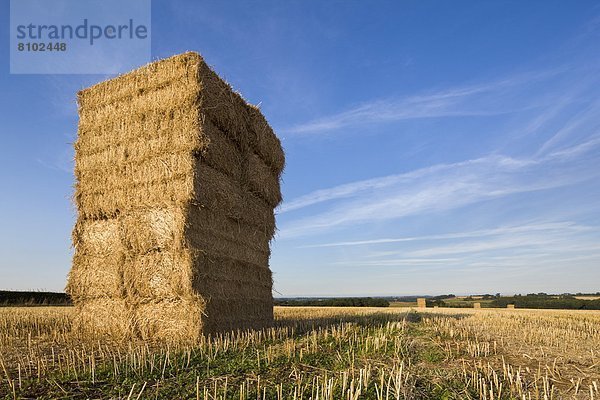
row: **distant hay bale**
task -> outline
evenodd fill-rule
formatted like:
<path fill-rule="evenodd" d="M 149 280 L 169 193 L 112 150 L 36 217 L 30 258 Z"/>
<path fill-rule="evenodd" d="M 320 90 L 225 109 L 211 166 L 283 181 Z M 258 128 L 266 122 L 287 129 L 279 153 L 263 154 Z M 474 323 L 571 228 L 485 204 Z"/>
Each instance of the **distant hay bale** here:
<path fill-rule="evenodd" d="M 513 304 L 508 304 L 507 307 L 507 309 L 515 309 L 515 305 Z"/>
<path fill-rule="evenodd" d="M 79 122 L 75 161 L 76 186 L 74 198 L 79 215 L 73 233 L 75 253 L 67 287 L 77 306 L 76 326 L 118 336 L 132 336 L 173 341 L 196 340 L 201 334 L 267 326 L 273 321 L 272 276 L 269 266 L 270 242 L 275 232 L 274 209 L 281 201 L 280 179 L 285 160 L 281 144 L 259 109 L 247 103 L 210 69 L 197 53 L 186 53 L 150 64 L 127 74 L 98 84 L 78 93 Z"/>
<path fill-rule="evenodd" d="M 478 309 L 482 308 L 481 307 L 481 303 L 477 302 L 473 304 L 473 308 Z"/>
<path fill-rule="evenodd" d="M 424 298 L 417 298 L 417 307 L 420 308 L 426 308 L 426 299 Z"/>

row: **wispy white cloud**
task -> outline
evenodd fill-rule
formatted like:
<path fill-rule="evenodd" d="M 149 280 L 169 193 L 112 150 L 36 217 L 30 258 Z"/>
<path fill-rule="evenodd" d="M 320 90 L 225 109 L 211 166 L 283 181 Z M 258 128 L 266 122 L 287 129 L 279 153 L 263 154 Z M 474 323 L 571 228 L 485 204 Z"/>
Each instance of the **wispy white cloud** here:
<path fill-rule="evenodd" d="M 495 155 L 453 164 L 439 165 L 408 173 L 352 183 L 314 192 L 291 201 L 287 207 L 282 208 L 283 213 L 335 200 L 333 207 L 326 211 L 284 222 L 281 227 L 280 238 L 294 237 L 321 232 L 328 229 L 349 224 L 387 220 L 430 212 L 448 210 L 479 202 L 512 194 L 536 191 L 572 185 L 600 175 L 595 156 L 589 157 L 582 162 L 571 162 L 574 157 L 580 157 L 583 152 L 595 154 L 600 141 L 594 140 L 555 152 L 541 158 L 526 158 L 520 159 Z"/>
<path fill-rule="evenodd" d="M 312 205 L 334 200 L 342 199 L 352 197 L 362 192 L 379 189 L 406 182 L 446 169 L 450 165 L 438 165 L 413 171 L 406 173 L 358 181 L 329 188 L 315 191 L 306 195 L 301 196 L 298 198 L 282 204 L 278 210 L 279 215 L 287 212 L 307 207 Z M 453 166 L 465 165 L 474 161 L 465 161 L 467 162 L 453 164 Z"/>
<path fill-rule="evenodd" d="M 582 111 L 571 117 L 562 127 L 552 134 L 550 138 L 546 140 L 537 152 L 538 156 L 554 151 L 560 151 L 560 148 L 570 144 L 572 145 L 573 140 L 581 141 L 590 136 L 597 136 L 597 133 L 600 132 L 600 101 L 596 101 L 589 105 Z"/>
<path fill-rule="evenodd" d="M 522 74 L 500 80 L 442 90 L 399 98 L 376 99 L 337 113 L 319 118 L 282 130 L 286 133 L 297 134 L 308 134 L 331 131 L 350 126 L 414 119 L 468 116 L 487 116 L 507 113 L 534 107 L 539 104 L 524 103 L 516 98 L 514 89 L 555 75 L 561 71 L 557 69 L 540 72 Z"/>
<path fill-rule="evenodd" d="M 354 254 L 351 258 L 334 261 L 332 265 L 375 267 L 436 267 L 442 265 L 447 267 L 464 268 L 493 267 L 510 267 L 540 265 L 551 263 L 595 259 L 600 259 L 600 247 L 597 243 L 597 235 L 592 234 L 596 227 L 583 226 L 570 222 L 561 223 L 532 224 L 508 228 L 502 228 L 480 231 L 490 236 L 476 236 L 476 231 L 471 231 L 449 235 L 431 235 L 431 239 L 419 238 L 426 243 L 420 243 L 416 248 L 414 243 L 394 243 L 395 249 L 388 251 L 362 251 L 358 257 Z M 440 238 L 447 238 L 451 242 L 439 243 Z M 389 248 L 389 243 L 374 242 L 373 244 L 386 244 Z"/>
<path fill-rule="evenodd" d="M 454 239 L 463 239 L 521 233 L 525 232 L 550 231 L 563 233 L 572 231 L 579 232 L 588 231 L 594 228 L 577 224 L 573 222 L 551 222 L 543 223 L 501 227 L 490 229 L 485 229 L 462 232 L 396 238 L 388 238 L 354 241 L 335 242 L 311 245 L 301 246 L 299 247 L 306 248 L 339 247 L 348 246 L 358 246 L 412 242 L 432 241 Z"/>

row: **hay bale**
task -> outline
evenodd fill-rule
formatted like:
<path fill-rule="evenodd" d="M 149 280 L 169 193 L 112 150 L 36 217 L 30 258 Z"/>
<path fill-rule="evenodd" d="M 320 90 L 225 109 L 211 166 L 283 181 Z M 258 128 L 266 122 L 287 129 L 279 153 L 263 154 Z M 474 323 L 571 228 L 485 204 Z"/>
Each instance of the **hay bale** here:
<path fill-rule="evenodd" d="M 133 323 L 135 327 L 135 332 L 143 339 L 149 341 L 155 340 L 159 338 L 164 341 L 171 342 L 176 342 L 193 341 L 197 340 L 203 331 L 202 317 L 205 307 L 202 299 L 173 299 L 171 300 L 158 300 L 153 302 L 141 303 L 135 305 L 135 311 L 133 319 Z"/>
<path fill-rule="evenodd" d="M 77 331 L 91 333 L 95 336 L 109 336 L 118 339 L 130 338 L 133 331 L 133 314 L 131 306 L 123 299 L 117 298 L 102 298 L 100 299 L 87 299 L 84 301 L 75 300 L 76 307 L 76 311 L 73 323 L 73 328 Z"/>
<path fill-rule="evenodd" d="M 477 302 L 473 304 L 473 308 L 478 309 L 482 308 L 481 307 L 481 303 Z"/>
<path fill-rule="evenodd" d="M 508 304 L 507 307 L 507 309 L 515 309 L 515 305 L 513 304 Z"/>
<path fill-rule="evenodd" d="M 79 326 L 95 328 L 101 321 L 108 322 L 111 304 L 116 307 L 114 326 L 107 333 L 173 341 L 196 340 L 200 334 L 266 326 L 273 321 L 272 276 L 269 267 L 270 243 L 275 231 L 274 209 L 281 201 L 280 178 L 284 165 L 284 155 L 280 142 L 258 109 L 248 104 L 208 67 L 197 53 L 187 53 L 150 64 L 132 72 L 81 91 L 78 95 L 79 120 L 75 168 L 76 183 L 74 199 L 79 214 L 72 237 L 76 249 L 67 289 L 77 304 Z"/>
<path fill-rule="evenodd" d="M 426 308 L 426 299 L 424 298 L 417 298 L 417 307 L 420 308 Z"/>

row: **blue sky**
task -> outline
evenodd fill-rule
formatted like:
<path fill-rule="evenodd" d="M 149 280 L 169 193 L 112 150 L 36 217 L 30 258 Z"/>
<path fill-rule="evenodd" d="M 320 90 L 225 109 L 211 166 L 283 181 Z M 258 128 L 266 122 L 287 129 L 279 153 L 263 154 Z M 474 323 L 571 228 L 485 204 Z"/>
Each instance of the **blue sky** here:
<path fill-rule="evenodd" d="M 285 200 L 278 212 L 278 231 L 272 257 L 276 295 L 382 295 L 499 292 L 503 293 L 600 291 L 600 8 L 595 1 L 500 1 L 496 2 L 388 1 L 373 2 L 319 1 L 203 2 L 154 0 L 152 10 L 152 58 L 161 58 L 194 49 L 252 103 L 259 104 L 283 142 L 288 157 L 283 186 Z M 109 77 L 100 75 L 9 75 L 8 0 L 1 0 L 0 104 L 2 148 L 0 152 L 0 288 L 62 290 L 70 264 L 70 232 L 76 213 L 70 201 L 73 182 L 72 144 L 77 126 L 75 91 Z"/>

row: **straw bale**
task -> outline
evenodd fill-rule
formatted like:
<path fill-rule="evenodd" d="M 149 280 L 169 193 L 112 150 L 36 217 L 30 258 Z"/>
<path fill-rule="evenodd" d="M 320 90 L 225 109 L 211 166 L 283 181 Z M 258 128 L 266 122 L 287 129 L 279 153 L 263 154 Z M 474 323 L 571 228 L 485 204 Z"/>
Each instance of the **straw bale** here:
<path fill-rule="evenodd" d="M 217 211 L 233 219 L 249 225 L 255 226 L 259 228 L 268 235 L 273 236 L 275 229 L 275 219 L 272 206 L 238 185 L 226 175 L 207 165 L 200 165 L 197 169 L 195 189 L 195 202 L 199 205 L 214 211 Z"/>
<path fill-rule="evenodd" d="M 246 298 L 261 297 L 270 299 L 272 288 L 272 274 L 269 268 L 265 265 L 258 265 L 250 263 L 246 263 L 229 257 L 199 252 L 195 256 L 194 260 L 195 264 L 195 275 L 193 285 L 196 291 L 206 297 L 231 297 Z"/>
<path fill-rule="evenodd" d="M 155 208 L 139 209 L 123 215 L 120 219 L 120 225 L 124 246 L 130 251 L 134 253 L 146 253 L 154 250 L 170 248 L 181 248 L 185 246 L 184 230 L 186 213 L 182 207 L 173 208 Z"/>
<path fill-rule="evenodd" d="M 205 308 L 201 299 L 194 300 L 176 299 L 137 304 L 135 307 L 135 314 L 134 321 L 136 332 L 145 340 L 159 340 L 173 342 L 187 342 L 197 340 L 202 332 L 202 323 L 201 316 Z"/>
<path fill-rule="evenodd" d="M 426 308 L 426 299 L 424 298 L 417 298 L 417 307 L 420 308 Z"/>
<path fill-rule="evenodd" d="M 99 128 L 108 133 L 104 135 L 90 135 L 82 139 L 78 139 L 74 145 L 77 153 L 76 162 L 76 172 L 90 170 L 101 171 L 108 166 L 130 163 L 141 163 L 147 160 L 169 154 L 177 154 L 187 152 L 198 152 L 206 148 L 213 135 L 204 135 L 200 137 L 195 129 L 197 115 L 189 110 L 180 108 L 171 111 L 174 120 L 167 118 L 161 113 L 151 112 L 143 118 L 128 121 L 128 125 L 120 123 L 116 127 L 106 126 Z M 129 135 L 122 134 L 119 130 L 129 130 Z M 137 135 L 131 134 L 138 131 Z"/>
<path fill-rule="evenodd" d="M 206 147 L 201 153 L 200 162 L 205 163 L 222 173 L 231 177 L 234 181 L 242 183 L 244 178 L 244 169 L 246 168 L 247 158 L 242 151 L 226 134 L 221 131 L 207 119 L 202 125 L 202 135 L 208 143 Z"/>
<path fill-rule="evenodd" d="M 272 170 L 276 178 L 279 179 L 284 168 L 285 162 L 284 152 L 280 141 L 275 134 L 264 116 L 256 106 L 249 106 L 248 110 L 250 115 L 251 131 L 250 141 L 252 146 L 256 152 Z"/>
<path fill-rule="evenodd" d="M 83 108 L 93 110 L 113 103 L 130 101 L 132 97 L 182 81 L 192 83 L 197 80 L 197 73 L 195 67 L 198 61 L 193 52 L 184 54 L 146 65 L 128 73 L 112 79 L 101 82 L 78 92 L 78 102 L 80 106 L 80 116 Z"/>
<path fill-rule="evenodd" d="M 108 256 L 113 254 L 121 249 L 121 240 L 119 224 L 118 220 L 114 219 L 94 220 L 80 219 L 76 223 L 72 235 L 73 244 L 80 254 L 89 254 L 101 256 Z"/>
<path fill-rule="evenodd" d="M 182 249 L 188 246 L 207 246 L 207 240 L 221 240 L 233 248 L 248 248 L 242 252 L 256 252 L 268 257 L 270 236 L 255 227 L 241 223 L 218 213 L 198 206 L 191 205 L 186 207 L 140 209 L 120 217 L 120 226 L 123 245 L 130 251 L 137 253 L 146 253 L 153 250 L 164 249 Z"/>
<path fill-rule="evenodd" d="M 78 210 L 78 218 L 73 234 L 75 254 L 67 288 L 74 298 L 78 311 L 76 322 L 79 326 L 123 336 L 134 334 L 148 340 L 185 341 L 197 339 L 201 333 L 261 327 L 273 322 L 272 274 L 269 268 L 270 243 L 275 231 L 274 208 L 281 202 L 280 177 L 284 164 L 282 145 L 258 109 L 250 105 L 211 69 L 197 53 L 186 53 L 147 66 L 84 90 L 78 94 L 80 118 L 76 151 L 74 200 Z"/>
<path fill-rule="evenodd" d="M 80 217 L 90 219 L 113 218 L 136 209 L 145 208 L 165 208 L 189 203 L 189 194 L 193 192 L 194 182 L 193 176 L 182 175 L 166 181 L 150 183 L 120 187 L 109 191 L 101 189 L 91 193 L 82 191 L 78 185 L 74 198 Z"/>
<path fill-rule="evenodd" d="M 197 53 L 187 53 L 188 56 L 196 59 L 198 76 L 200 83 L 200 101 L 199 106 L 205 118 L 209 120 L 219 129 L 223 132 L 227 133 L 232 140 L 245 151 L 248 145 L 248 141 L 247 137 L 249 128 L 249 123 L 248 106 L 244 99 L 236 92 L 209 67 Z"/>
<path fill-rule="evenodd" d="M 132 165 L 120 170 L 116 169 L 103 174 L 91 173 L 81 176 L 75 192 L 75 201 L 81 216 L 88 218 L 103 218 L 107 216 L 113 217 L 121 213 L 130 211 L 135 208 L 153 208 L 187 204 L 193 201 L 199 205 L 220 213 L 240 222 L 258 227 L 266 234 L 272 236 L 275 230 L 275 219 L 272 205 L 242 187 L 230 177 L 207 165 L 198 164 L 194 169 L 194 159 L 190 157 L 173 156 L 154 159 L 144 164 Z"/>
<path fill-rule="evenodd" d="M 89 112 L 84 108 L 80 106 L 80 119 L 78 127 L 78 140 L 84 143 L 88 136 L 98 136 L 98 131 L 100 137 L 109 136 L 108 131 L 117 133 L 117 140 L 124 141 L 137 138 L 135 129 L 131 129 L 131 123 L 137 121 L 145 123 L 148 128 L 150 124 L 159 123 L 153 127 L 167 126 L 198 127 L 200 122 L 197 117 L 194 121 L 191 117 L 198 116 L 199 111 L 197 105 L 199 87 L 197 82 L 191 81 L 189 82 L 176 82 L 159 90 L 132 97 L 130 101 L 126 102 L 108 104 L 100 108 L 96 108 Z M 174 118 L 174 110 L 186 110 L 188 115 L 181 121 Z M 162 121 L 157 118 L 163 116 Z M 147 118 L 151 115 L 155 118 Z"/>
<path fill-rule="evenodd" d="M 90 131 L 95 137 L 99 128 L 106 133 L 113 132 L 115 126 L 127 124 L 132 120 L 143 118 L 162 110 L 171 111 L 179 107 L 199 110 L 202 114 L 198 121 L 209 120 L 243 149 L 251 146 L 272 170 L 278 178 L 284 168 L 284 156 L 281 144 L 258 108 L 250 105 L 209 67 L 198 53 L 189 52 L 160 61 L 81 91 L 78 95 L 80 122 L 79 137 L 85 137 Z M 125 129 L 122 135 L 107 135 L 107 138 L 121 137 L 145 131 L 138 129 Z M 150 120 L 161 120 L 165 118 L 150 118 Z"/>
<path fill-rule="evenodd" d="M 237 279 L 244 282 L 263 285 L 270 287 L 272 286 L 272 273 L 267 265 L 259 265 L 240 261 L 234 258 L 213 253 L 209 253 L 198 251 L 193 254 L 195 263 L 200 266 L 196 277 L 198 280 L 194 282 L 194 286 L 198 288 L 199 292 L 204 279 L 211 277 L 225 280 L 230 279 Z"/>
<path fill-rule="evenodd" d="M 121 251 L 108 256 L 89 255 L 76 250 L 73 259 L 73 267 L 69 273 L 66 291 L 74 301 L 87 301 L 88 299 L 109 298 L 114 298 L 123 296 L 123 282 L 122 267 L 124 260 L 124 255 Z"/>
<path fill-rule="evenodd" d="M 193 248 L 219 256 L 232 258 L 237 261 L 260 266 L 267 266 L 270 254 L 270 252 L 263 252 L 252 249 L 239 242 L 230 241 L 223 237 L 215 236 L 211 236 L 198 234 L 190 237 L 190 244 Z"/>
<path fill-rule="evenodd" d="M 78 190 L 87 193 L 94 193 L 98 191 L 109 191 L 129 186 L 141 186 L 157 184 L 175 179 L 192 174 L 195 166 L 195 160 L 187 153 L 171 154 L 167 153 L 159 157 L 150 158 L 140 163 L 130 163 L 113 165 L 109 164 L 101 171 L 94 170 L 82 171 L 78 171 L 78 177 L 80 181 Z"/>
<path fill-rule="evenodd" d="M 253 329 L 267 326 L 273 323 L 273 303 L 272 298 L 268 299 L 254 299 L 250 300 L 235 298 L 225 298 L 223 299 L 212 299 L 208 302 L 203 319 L 203 331 L 207 333 L 224 332 L 222 331 Z"/>
<path fill-rule="evenodd" d="M 257 107 L 248 104 L 240 94 L 236 92 L 211 69 L 197 53 L 186 53 L 187 56 L 197 59 L 201 86 L 201 110 L 217 127 L 228 134 L 243 149 L 250 147 L 271 167 L 278 178 L 284 167 L 284 153 L 280 142 L 260 112 Z"/>
<path fill-rule="evenodd" d="M 115 298 L 102 298 L 100 299 L 94 299 L 76 303 L 76 311 L 73 323 L 74 329 L 98 335 L 108 335 L 118 339 L 130 337 L 133 331 L 133 314 L 130 307 L 123 299 Z"/>
<path fill-rule="evenodd" d="M 263 161 L 263 160 L 254 153 L 250 153 L 247 172 L 248 176 L 248 183 L 251 194 L 252 193 L 266 201 L 272 208 L 277 207 L 282 200 L 279 178 L 273 174 L 272 170 Z"/>
<path fill-rule="evenodd" d="M 183 250 L 179 251 L 154 251 L 144 254 L 132 255 L 123 262 L 123 284 L 128 297 L 134 301 L 145 301 L 153 299 L 173 300 L 181 298 L 192 298 L 197 294 L 192 290 L 193 274 L 193 260 L 189 251 Z"/>

